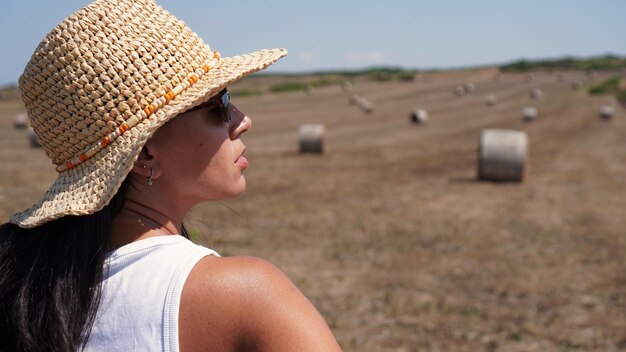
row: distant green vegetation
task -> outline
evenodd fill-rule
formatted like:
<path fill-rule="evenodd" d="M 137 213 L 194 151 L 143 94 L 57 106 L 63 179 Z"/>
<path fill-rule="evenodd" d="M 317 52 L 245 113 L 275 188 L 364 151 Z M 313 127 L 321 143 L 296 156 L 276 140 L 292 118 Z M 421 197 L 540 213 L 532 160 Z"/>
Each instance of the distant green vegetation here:
<path fill-rule="evenodd" d="M 348 78 L 361 76 L 376 75 L 382 73 L 387 73 L 391 75 L 396 75 L 404 73 L 416 73 L 419 71 L 415 69 L 407 69 L 400 67 L 393 67 L 382 66 L 378 67 L 371 67 L 362 69 L 348 70 L 335 70 L 317 71 L 309 73 L 266 73 L 268 72 L 255 73 L 252 77 L 281 77 L 285 78 L 290 77 L 312 76 L 321 77 Z"/>
<path fill-rule="evenodd" d="M 341 76 L 348 77 L 367 76 L 370 80 L 375 81 L 389 81 L 393 80 L 408 81 L 413 81 L 417 70 L 409 70 L 401 68 L 391 67 L 376 67 L 368 69 L 353 71 L 342 72 Z"/>
<path fill-rule="evenodd" d="M 414 81 L 416 76 L 417 72 L 413 71 L 409 71 L 411 72 L 406 72 L 400 73 L 396 75 L 396 79 L 402 81 Z"/>
<path fill-rule="evenodd" d="M 598 95 L 618 93 L 620 86 L 620 82 L 621 80 L 619 76 L 613 76 L 600 83 L 589 88 L 589 95 Z"/>
<path fill-rule="evenodd" d="M 275 92 L 287 92 L 291 91 L 304 90 L 308 84 L 307 83 L 297 82 L 287 82 L 285 83 L 281 83 L 271 86 L 270 91 Z"/>
<path fill-rule="evenodd" d="M 549 70 L 572 70 L 589 71 L 594 70 L 603 71 L 616 70 L 626 66 L 626 59 L 618 56 L 609 54 L 609 55 L 585 59 L 569 57 L 549 60 L 522 60 L 513 62 L 500 67 L 500 71 L 515 71 L 522 72 L 540 69 Z"/>
<path fill-rule="evenodd" d="M 617 93 L 617 97 L 618 101 L 625 105 L 626 105 L 626 89 L 622 89 Z"/>
<path fill-rule="evenodd" d="M 589 88 L 589 95 L 597 95 L 614 94 L 619 102 L 626 105 L 626 89 L 621 88 L 621 80 L 620 76 L 613 76 L 600 83 Z"/>
<path fill-rule="evenodd" d="M 319 87 L 326 86 L 339 83 L 337 81 L 325 78 L 320 79 L 309 82 L 291 82 L 279 83 L 274 85 L 270 87 L 270 92 L 287 92 L 291 91 L 304 90 L 308 87 L 315 87 L 313 88 Z"/>
<path fill-rule="evenodd" d="M 286 92 L 291 91 L 304 90 L 308 87 L 316 88 L 340 83 L 348 79 L 359 77 L 365 77 L 370 80 L 380 82 L 396 80 L 403 81 L 413 81 L 417 72 L 416 70 L 408 70 L 400 68 L 380 67 L 375 68 L 370 68 L 362 70 L 329 72 L 317 72 L 310 75 L 313 77 L 318 77 L 318 79 L 307 82 L 288 82 L 276 84 L 270 87 L 270 92 Z"/>

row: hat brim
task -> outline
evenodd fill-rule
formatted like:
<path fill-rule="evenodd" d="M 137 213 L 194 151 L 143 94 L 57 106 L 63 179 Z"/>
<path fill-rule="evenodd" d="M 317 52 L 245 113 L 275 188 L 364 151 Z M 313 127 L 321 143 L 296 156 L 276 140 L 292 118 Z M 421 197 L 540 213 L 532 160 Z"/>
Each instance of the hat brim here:
<path fill-rule="evenodd" d="M 266 49 L 242 55 L 224 58 L 219 66 L 205 74 L 194 84 L 181 93 L 155 113 L 121 135 L 93 157 L 71 169 L 61 172 L 55 181 L 39 201 L 27 210 L 14 214 L 10 218 L 10 222 L 24 228 L 31 228 L 67 215 L 84 215 L 91 214 L 100 210 L 109 203 L 132 168 L 141 150 L 146 142 L 160 126 L 181 113 L 208 100 L 230 84 L 246 76 L 266 68 L 287 54 L 287 49 Z"/>

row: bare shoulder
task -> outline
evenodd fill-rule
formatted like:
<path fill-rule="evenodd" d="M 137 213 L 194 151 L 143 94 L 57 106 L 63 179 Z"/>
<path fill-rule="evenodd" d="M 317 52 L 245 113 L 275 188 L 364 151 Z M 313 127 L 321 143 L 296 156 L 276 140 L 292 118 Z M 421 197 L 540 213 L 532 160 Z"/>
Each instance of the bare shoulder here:
<path fill-rule="evenodd" d="M 192 294 L 199 294 L 206 298 L 208 292 L 215 297 L 220 297 L 220 302 L 224 304 L 234 300 L 239 306 L 249 301 L 258 305 L 260 299 L 272 297 L 281 292 L 299 291 L 283 272 L 270 262 L 260 258 L 248 256 L 235 256 L 231 257 L 204 257 L 193 269 L 184 288 Z"/>
<path fill-rule="evenodd" d="M 240 293 L 244 293 L 239 290 L 251 286 L 255 286 L 258 290 L 258 285 L 265 283 L 282 285 L 291 283 L 281 270 L 268 261 L 257 257 L 247 256 L 234 256 L 230 257 L 206 257 L 201 260 L 191 272 L 195 274 L 195 279 L 215 287 L 213 280 L 217 280 L 220 288 L 224 289 L 235 288 Z M 212 279 L 207 282 L 207 279 Z"/>
<path fill-rule="evenodd" d="M 326 323 L 316 309 L 283 272 L 270 262 L 259 258 L 246 256 L 233 257 L 205 257 L 194 267 L 185 284 L 180 305 L 179 327 L 181 347 L 181 351 L 203 350 L 210 346 L 215 349 L 226 351 L 234 350 L 279 351 L 339 351 L 340 349 Z"/>

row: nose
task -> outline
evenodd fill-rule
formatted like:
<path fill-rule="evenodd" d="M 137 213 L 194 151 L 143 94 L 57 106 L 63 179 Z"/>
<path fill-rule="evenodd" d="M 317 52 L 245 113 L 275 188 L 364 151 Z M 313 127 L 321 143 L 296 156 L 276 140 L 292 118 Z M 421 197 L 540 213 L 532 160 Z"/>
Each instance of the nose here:
<path fill-rule="evenodd" d="M 251 129 L 252 125 L 252 120 L 242 112 L 233 104 L 231 103 L 230 107 L 231 111 L 231 115 L 230 138 L 233 140 L 237 139 L 244 133 Z"/>

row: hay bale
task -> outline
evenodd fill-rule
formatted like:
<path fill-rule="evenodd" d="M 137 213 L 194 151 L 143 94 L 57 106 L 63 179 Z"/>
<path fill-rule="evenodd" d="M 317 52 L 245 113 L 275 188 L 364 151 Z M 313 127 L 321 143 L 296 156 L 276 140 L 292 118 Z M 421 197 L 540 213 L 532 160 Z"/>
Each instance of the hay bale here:
<path fill-rule="evenodd" d="M 341 83 L 342 90 L 347 93 L 351 92 L 353 87 L 352 83 L 348 81 L 345 81 Z"/>
<path fill-rule="evenodd" d="M 324 151 L 325 129 L 324 125 L 320 124 L 307 124 L 299 126 L 299 141 L 300 153 L 323 153 Z"/>
<path fill-rule="evenodd" d="M 582 82 L 579 80 L 577 80 L 572 83 L 572 89 L 576 91 L 580 91 L 583 87 L 584 86 Z"/>
<path fill-rule="evenodd" d="M 607 120 L 611 119 L 614 115 L 615 114 L 615 110 L 613 106 L 609 105 L 603 105 L 605 106 L 601 106 L 599 114 L 602 119 Z"/>
<path fill-rule="evenodd" d="M 349 102 L 353 105 L 357 105 L 362 111 L 366 113 L 370 113 L 373 112 L 374 108 L 373 104 L 367 99 L 364 97 L 360 96 L 356 94 L 352 94 L 349 98 Z"/>
<path fill-rule="evenodd" d="M 373 112 L 374 108 L 373 104 L 366 98 L 364 97 L 360 97 L 357 101 L 356 103 L 359 108 L 364 112 L 369 114 L 369 113 Z"/>
<path fill-rule="evenodd" d="M 457 86 L 454 90 L 454 94 L 459 97 L 463 96 L 465 93 L 465 88 L 462 86 Z"/>
<path fill-rule="evenodd" d="M 529 73 L 525 75 L 525 81 L 528 82 L 532 82 L 534 80 L 535 76 L 533 73 Z"/>
<path fill-rule="evenodd" d="M 522 111 L 523 120 L 527 122 L 531 122 L 536 120 L 538 116 L 538 112 L 536 108 L 534 107 L 525 107 Z"/>
<path fill-rule="evenodd" d="M 464 84 L 463 88 L 464 88 L 465 93 L 470 94 L 474 92 L 476 88 L 474 83 L 470 82 Z"/>
<path fill-rule="evenodd" d="M 14 116 L 14 128 L 19 129 L 24 129 L 28 127 L 28 117 L 26 113 L 19 113 Z"/>
<path fill-rule="evenodd" d="M 417 82 L 421 82 L 423 80 L 423 76 L 422 75 L 418 73 L 419 74 L 415 74 L 414 77 L 414 81 Z"/>
<path fill-rule="evenodd" d="M 313 94 L 315 89 L 314 86 L 309 84 L 305 86 L 304 91 L 306 95 L 310 95 Z"/>
<path fill-rule="evenodd" d="M 530 93 L 530 97 L 535 100 L 538 100 L 542 98 L 543 94 L 543 93 L 540 89 L 536 88 L 533 88 Z"/>
<path fill-rule="evenodd" d="M 427 119 L 428 121 L 428 113 L 426 110 L 420 109 L 416 109 L 410 114 L 410 118 L 411 122 L 418 124 L 425 123 Z"/>
<path fill-rule="evenodd" d="M 41 148 L 41 145 L 38 140 L 33 128 L 32 127 L 28 127 L 29 133 L 28 132 L 28 137 L 29 143 L 32 148 Z"/>
<path fill-rule="evenodd" d="M 489 106 L 493 106 L 493 105 L 497 104 L 498 100 L 496 95 L 492 94 L 486 96 L 486 100 L 485 100 L 487 105 Z"/>
<path fill-rule="evenodd" d="M 479 140 L 478 178 L 482 180 L 503 181 L 510 181 L 521 182 L 524 178 L 527 147 L 527 136 L 525 132 L 512 130 L 500 129 L 485 129 L 481 131 Z"/>

